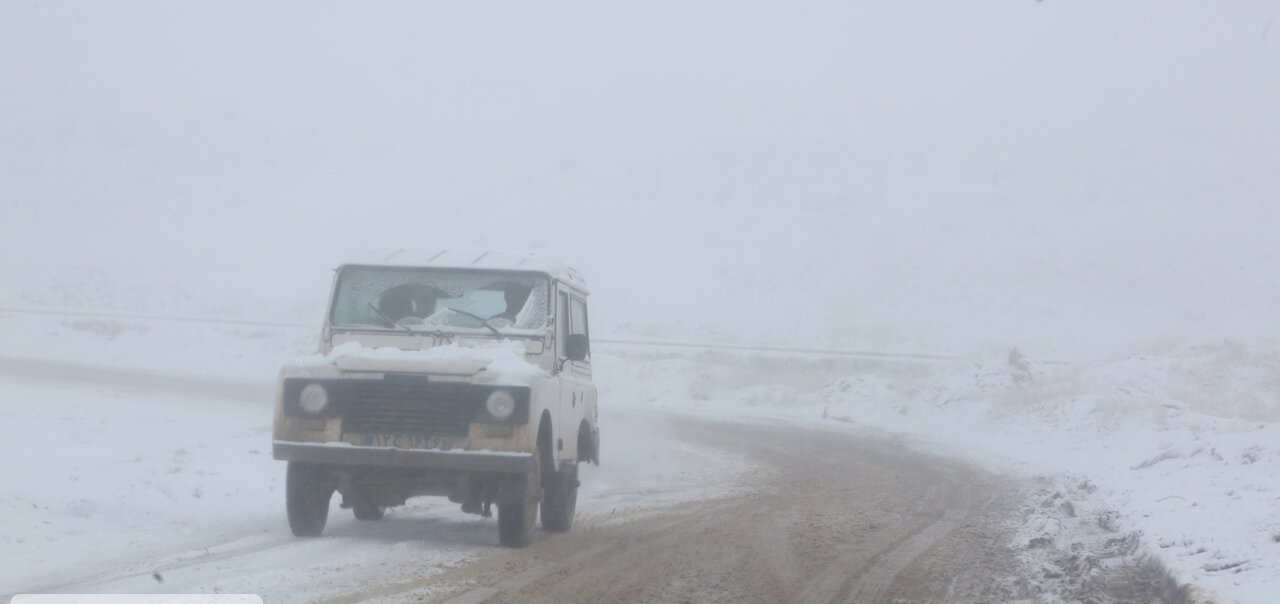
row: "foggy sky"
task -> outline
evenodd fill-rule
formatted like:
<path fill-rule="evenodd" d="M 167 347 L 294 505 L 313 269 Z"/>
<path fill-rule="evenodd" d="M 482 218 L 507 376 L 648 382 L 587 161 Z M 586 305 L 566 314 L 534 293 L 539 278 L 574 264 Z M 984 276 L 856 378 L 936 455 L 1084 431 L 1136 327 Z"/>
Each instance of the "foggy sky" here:
<path fill-rule="evenodd" d="M 0 242 L 1 300 L 16 300 L 96 268 L 112 282 L 179 288 L 196 306 L 277 317 L 320 305 L 334 264 L 363 249 L 390 246 L 535 248 L 579 266 L 592 286 L 596 333 L 646 333 L 739 341 L 953 350 L 991 345 L 1059 355 L 1147 345 L 1183 338 L 1270 337 L 1276 327 L 1280 160 L 1280 5 L 1259 0 L 1228 3 L 1079 1 L 854 3 L 808 2 L 503 3 L 303 3 L 29 2 L 0 4 Z"/>

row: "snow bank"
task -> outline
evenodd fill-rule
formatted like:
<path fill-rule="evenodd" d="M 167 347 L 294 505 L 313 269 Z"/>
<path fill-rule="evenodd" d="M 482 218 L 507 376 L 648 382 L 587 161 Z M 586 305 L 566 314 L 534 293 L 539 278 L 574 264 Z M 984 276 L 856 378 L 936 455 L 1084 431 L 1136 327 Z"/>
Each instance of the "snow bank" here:
<path fill-rule="evenodd" d="M 942 450 L 977 459 L 1001 470 L 1047 479 L 1045 512 L 1028 513 L 1022 532 L 1029 548 L 1067 549 L 1092 541 L 1154 554 L 1182 581 L 1197 585 L 1227 601 L 1266 602 L 1280 589 L 1280 484 L 1280 375 L 1280 344 L 1225 342 L 1177 348 L 1099 362 L 1064 365 L 1039 365 L 1016 351 L 1004 358 L 934 368 L 925 376 L 883 371 L 833 380 L 821 392 L 821 416 L 912 435 Z M 1093 510 L 1080 521 L 1073 520 L 1085 509 Z"/>
<path fill-rule="evenodd" d="M 6 404 L 0 415 L 9 429 L 5 445 L 11 461 L 0 470 L 0 512 L 6 519 L 0 545 L 7 563 L 0 568 L 0 594 L 59 583 L 71 568 L 86 576 L 116 570 L 120 559 L 140 559 L 236 537 L 261 535 L 279 521 L 284 476 L 271 458 L 269 406 L 230 401 L 198 394 L 146 393 L 107 385 L 62 387 L 5 382 Z M 229 524 L 228 510 L 237 510 Z"/>

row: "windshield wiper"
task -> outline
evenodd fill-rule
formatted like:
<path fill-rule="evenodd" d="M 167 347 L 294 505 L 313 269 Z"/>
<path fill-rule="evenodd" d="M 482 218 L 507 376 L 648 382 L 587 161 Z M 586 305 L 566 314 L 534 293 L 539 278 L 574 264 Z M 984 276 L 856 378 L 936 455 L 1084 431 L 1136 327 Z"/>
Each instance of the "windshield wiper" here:
<path fill-rule="evenodd" d="M 451 311 L 476 319 L 485 327 L 489 329 L 495 336 L 500 338 L 504 335 L 484 318 L 471 312 L 451 307 L 446 307 Z"/>
<path fill-rule="evenodd" d="M 393 320 L 385 314 L 376 306 L 372 302 L 368 302 L 369 306 L 379 318 L 386 322 L 389 327 L 396 328 L 400 328 L 405 330 L 412 334 L 418 333 L 407 325 L 400 324 Z"/>

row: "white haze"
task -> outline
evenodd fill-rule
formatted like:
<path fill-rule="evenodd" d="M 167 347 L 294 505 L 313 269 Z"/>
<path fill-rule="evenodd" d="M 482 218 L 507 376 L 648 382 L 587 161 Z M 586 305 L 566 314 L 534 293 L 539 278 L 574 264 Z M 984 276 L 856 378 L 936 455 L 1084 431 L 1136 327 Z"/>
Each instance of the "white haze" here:
<path fill-rule="evenodd" d="M 944 351 L 1016 346 L 1041 356 L 1110 353 L 1186 339 L 1253 338 L 1275 334 L 1280 278 L 1274 267 L 1280 242 L 1280 5 L 1262 0 L 1225 3 L 1085 0 L 859 3 L 814 2 L 467 3 L 11 2 L 0 4 L 0 298 L 14 305 L 88 267 L 114 282 L 181 288 L 198 306 L 249 315 L 316 321 L 331 267 L 358 250 L 383 246 L 535 248 L 581 267 L 594 289 L 594 331 L 710 340 Z"/>

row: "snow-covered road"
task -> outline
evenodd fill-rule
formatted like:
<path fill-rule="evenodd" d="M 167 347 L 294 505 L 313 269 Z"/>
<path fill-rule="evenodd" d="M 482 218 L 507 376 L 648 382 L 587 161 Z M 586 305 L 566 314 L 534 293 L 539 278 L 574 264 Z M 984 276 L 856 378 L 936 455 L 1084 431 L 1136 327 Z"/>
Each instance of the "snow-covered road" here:
<path fill-rule="evenodd" d="M 1028 584 L 1020 578 L 1026 571 L 1010 548 L 1006 518 L 1018 500 L 1008 482 L 967 464 L 912 452 L 886 439 L 831 431 L 797 430 L 787 423 L 713 421 L 672 418 L 678 437 L 749 458 L 753 467 L 738 476 L 739 490 L 724 497 L 657 509 L 648 514 L 585 518 L 570 535 L 540 535 L 529 551 L 498 552 L 426 580 L 374 585 L 333 602 L 513 602 L 582 603 L 611 602 L 837 603 L 842 602 L 988 602 L 1013 600 Z"/>

